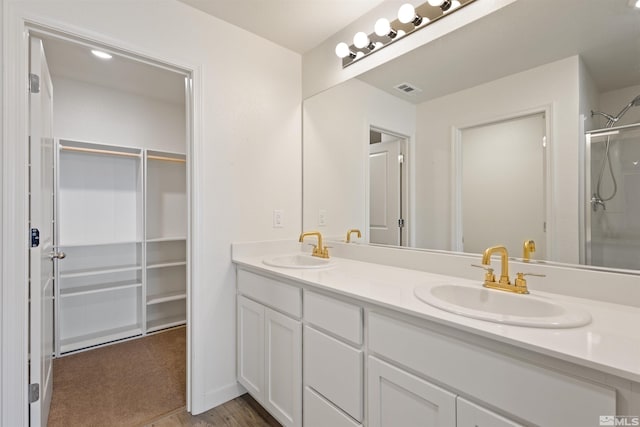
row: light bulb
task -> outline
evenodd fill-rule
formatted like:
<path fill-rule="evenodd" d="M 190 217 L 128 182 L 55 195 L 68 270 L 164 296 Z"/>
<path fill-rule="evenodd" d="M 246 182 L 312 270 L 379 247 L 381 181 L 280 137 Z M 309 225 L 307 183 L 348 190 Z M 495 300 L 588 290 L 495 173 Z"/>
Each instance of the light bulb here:
<path fill-rule="evenodd" d="M 344 58 L 350 55 L 350 51 L 349 47 L 346 43 L 342 42 L 336 45 L 335 51 L 336 55 L 340 58 Z"/>
<path fill-rule="evenodd" d="M 446 0 L 428 0 L 429 5 L 436 7 L 438 7 L 442 5 L 445 1 Z"/>
<path fill-rule="evenodd" d="M 359 50 L 356 54 L 356 57 L 353 59 L 355 60 L 359 59 L 363 57 L 364 57 L 364 52 L 360 51 Z"/>
<path fill-rule="evenodd" d="M 640 0 L 638 0 L 637 2 L 636 0 L 635 6 L 636 8 L 640 8 Z"/>
<path fill-rule="evenodd" d="M 364 48 L 368 46 L 370 42 L 369 38 L 367 34 L 363 32 L 359 32 L 354 35 L 353 42 L 355 47 L 360 49 Z"/>
<path fill-rule="evenodd" d="M 101 59 L 105 59 L 105 60 L 113 58 L 111 57 L 113 56 L 105 52 L 97 50 L 93 49 L 95 50 L 91 50 L 91 53 L 95 56 Z"/>
<path fill-rule="evenodd" d="M 398 30 L 397 35 L 399 38 L 405 36 L 406 34 L 407 33 L 403 30 Z"/>
<path fill-rule="evenodd" d="M 384 18 L 381 18 L 376 21 L 374 29 L 376 34 L 381 37 L 386 36 L 391 32 L 391 28 L 390 24 L 388 20 Z"/>
<path fill-rule="evenodd" d="M 406 3 L 401 6 L 398 12 L 398 20 L 402 23 L 409 23 L 413 21 L 416 15 L 415 12 L 415 8 L 410 4 Z"/>

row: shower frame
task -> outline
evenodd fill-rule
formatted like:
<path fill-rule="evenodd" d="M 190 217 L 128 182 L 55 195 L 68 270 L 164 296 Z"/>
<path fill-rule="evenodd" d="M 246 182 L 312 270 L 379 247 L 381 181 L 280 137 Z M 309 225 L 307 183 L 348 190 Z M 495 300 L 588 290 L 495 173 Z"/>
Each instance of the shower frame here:
<path fill-rule="evenodd" d="M 592 208 L 591 199 L 593 192 L 591 181 L 592 174 L 591 165 L 592 158 L 591 151 L 592 140 L 597 137 L 610 136 L 614 136 L 619 134 L 624 131 L 632 129 L 640 129 L 640 123 L 592 130 L 584 132 L 584 148 L 582 166 L 583 173 L 582 173 L 580 197 L 581 214 L 580 219 L 581 224 L 580 231 L 580 238 L 581 242 L 580 249 L 580 264 L 592 266 L 592 235 L 591 231 L 592 223 Z M 637 274 L 637 270 L 632 272 Z"/>

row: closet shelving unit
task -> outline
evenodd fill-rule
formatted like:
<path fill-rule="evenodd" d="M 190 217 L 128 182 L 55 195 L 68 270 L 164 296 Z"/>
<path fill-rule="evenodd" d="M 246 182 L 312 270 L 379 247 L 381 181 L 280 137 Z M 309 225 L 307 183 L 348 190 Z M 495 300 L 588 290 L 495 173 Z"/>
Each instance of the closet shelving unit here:
<path fill-rule="evenodd" d="M 58 262 L 55 298 L 56 321 L 55 346 L 58 355 L 137 336 L 186 323 L 186 164 L 184 155 L 148 151 L 141 148 L 131 148 L 62 139 L 57 144 L 56 172 L 56 244 L 67 256 Z"/>
<path fill-rule="evenodd" d="M 186 244 L 187 228 L 186 169 L 186 159 L 183 154 L 146 150 L 145 155 L 146 186 L 145 191 L 146 219 L 145 223 L 146 279 L 146 331 L 151 332 L 170 327 L 186 324 L 186 266 L 187 262 Z"/>

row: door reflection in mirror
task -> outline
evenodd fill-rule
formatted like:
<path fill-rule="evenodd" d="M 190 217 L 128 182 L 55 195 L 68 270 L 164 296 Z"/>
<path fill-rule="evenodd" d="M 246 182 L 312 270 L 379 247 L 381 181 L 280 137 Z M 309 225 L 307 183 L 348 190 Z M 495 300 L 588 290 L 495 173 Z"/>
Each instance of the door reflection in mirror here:
<path fill-rule="evenodd" d="M 458 220 L 460 241 L 456 243 L 457 249 L 465 252 L 480 253 L 487 247 L 497 244 L 504 245 L 515 254 L 520 250 L 523 240 L 532 239 L 537 243 L 536 259 L 546 259 L 546 210 L 546 125 L 544 112 L 461 129 L 460 144 L 461 155 L 457 157 L 459 164 L 457 169 L 461 179 L 457 180 L 460 197 Z"/>
<path fill-rule="evenodd" d="M 407 161 L 407 139 L 406 137 L 371 128 L 370 132 L 369 151 L 369 229 L 370 243 L 403 246 L 408 246 L 408 221 L 407 216 L 408 208 Z"/>

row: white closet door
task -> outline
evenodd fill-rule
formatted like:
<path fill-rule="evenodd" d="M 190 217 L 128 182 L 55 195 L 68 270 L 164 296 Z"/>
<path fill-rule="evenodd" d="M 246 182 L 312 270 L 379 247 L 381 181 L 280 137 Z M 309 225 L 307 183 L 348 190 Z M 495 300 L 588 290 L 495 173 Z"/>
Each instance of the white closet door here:
<path fill-rule="evenodd" d="M 55 256 L 53 242 L 53 195 L 54 183 L 52 122 L 53 118 L 52 101 L 53 89 L 41 39 L 30 38 L 31 74 L 39 79 L 39 85 L 32 80 L 30 103 L 30 228 L 39 230 L 39 244 L 33 236 L 30 253 L 30 384 L 39 386 L 39 398 L 30 404 L 30 418 L 32 426 L 46 425 L 48 417 L 52 388 L 53 326 L 53 256 Z"/>

